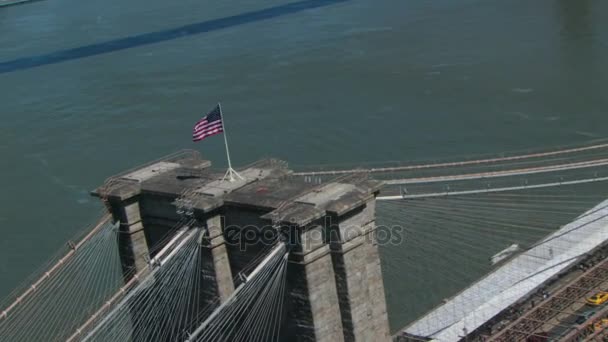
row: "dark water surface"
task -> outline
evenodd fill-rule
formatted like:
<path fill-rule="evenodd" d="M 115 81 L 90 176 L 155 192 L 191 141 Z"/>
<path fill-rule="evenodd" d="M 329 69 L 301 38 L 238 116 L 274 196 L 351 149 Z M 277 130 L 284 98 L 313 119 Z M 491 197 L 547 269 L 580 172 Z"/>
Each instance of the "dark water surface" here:
<path fill-rule="evenodd" d="M 48 0 L 0 9 L 0 153 L 2 169 L 0 180 L 0 298 L 8 293 L 102 208 L 87 193 L 111 174 L 181 148 L 197 148 L 217 165 L 224 165 L 222 138 L 215 137 L 195 146 L 189 141 L 192 124 L 219 100 L 223 103 L 234 162 L 241 165 L 267 155 L 286 159 L 293 165 L 348 163 L 356 165 L 374 161 L 438 158 L 569 144 L 608 136 L 608 2 L 601 0 L 497 0 L 427 1 L 315 0 L 291 3 L 274 0 L 243 1 L 77 0 Z M 395 267 L 387 268 L 387 292 L 398 293 L 401 284 L 413 281 Z M 391 303 L 394 329 L 411 318 L 400 304 Z M 381 210 L 382 215 L 400 215 L 394 210 Z"/>

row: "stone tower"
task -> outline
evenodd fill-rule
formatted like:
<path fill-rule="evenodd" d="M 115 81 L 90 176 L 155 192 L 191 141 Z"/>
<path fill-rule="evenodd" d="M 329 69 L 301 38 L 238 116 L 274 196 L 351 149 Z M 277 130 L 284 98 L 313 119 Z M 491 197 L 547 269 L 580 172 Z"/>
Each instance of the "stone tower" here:
<path fill-rule="evenodd" d="M 378 247 L 375 243 L 375 198 L 382 184 L 360 175 L 332 179 L 320 184 L 313 184 L 293 175 L 284 162 L 270 159 L 260 161 L 239 170 L 244 179 L 232 182 L 222 181 L 223 172 L 213 172 L 210 161 L 202 160 L 195 151 L 184 151 L 113 177 L 94 193 L 103 199 L 116 220 L 120 220 L 120 252 L 125 280 L 135 272 L 144 269 L 153 251 L 162 247 L 163 237 L 188 219 L 205 228 L 205 234 L 199 238 L 203 247 L 202 271 L 211 286 L 205 286 L 203 303 L 224 302 L 234 290 L 240 274 L 265 247 L 263 233 L 269 229 L 288 238 L 291 250 L 287 272 L 287 282 L 282 341 L 390 341 L 390 336 Z"/>

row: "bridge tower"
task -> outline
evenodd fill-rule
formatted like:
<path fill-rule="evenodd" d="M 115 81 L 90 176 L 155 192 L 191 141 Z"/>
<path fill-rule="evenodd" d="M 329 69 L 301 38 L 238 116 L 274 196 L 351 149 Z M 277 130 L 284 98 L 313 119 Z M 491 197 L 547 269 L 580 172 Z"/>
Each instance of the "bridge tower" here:
<path fill-rule="evenodd" d="M 201 307 L 225 301 L 241 281 L 241 274 L 251 270 L 251 262 L 279 236 L 288 240 L 291 250 L 287 273 L 286 295 L 281 339 L 287 341 L 390 341 L 390 336 L 378 247 L 375 242 L 375 200 L 382 183 L 359 176 L 337 178 L 322 184 L 312 184 L 292 174 L 284 162 L 270 159 L 257 162 L 238 171 L 244 179 L 221 183 L 222 171 L 214 172 L 209 161 L 202 160 L 196 151 L 184 151 L 114 177 L 94 193 L 106 200 L 115 219 L 121 221 L 120 248 L 125 282 L 135 273 L 144 270 L 148 260 L 161 248 L 169 235 L 184 225 L 205 227 L 204 232 L 200 238 L 203 248 L 204 261 L 201 266 L 205 280 Z"/>

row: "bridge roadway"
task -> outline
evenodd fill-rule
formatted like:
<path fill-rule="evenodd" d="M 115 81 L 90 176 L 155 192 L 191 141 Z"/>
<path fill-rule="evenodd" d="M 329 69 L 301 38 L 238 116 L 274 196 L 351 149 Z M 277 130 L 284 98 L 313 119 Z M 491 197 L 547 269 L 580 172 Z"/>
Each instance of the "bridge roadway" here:
<path fill-rule="evenodd" d="M 608 240 L 608 200 L 606 200 L 549 236 L 531 248 L 516 256 L 495 270 L 420 318 L 402 330 L 398 337 L 408 341 L 426 337 L 440 341 L 457 341 L 461 339 L 463 331 L 474 332 L 481 330 L 492 320 L 500 317 L 508 310 L 515 307 L 526 298 L 575 267 L 580 261 L 604 246 Z M 585 293 L 593 290 L 598 285 L 594 283 L 578 287 L 586 289 Z M 596 277 L 608 281 L 608 272 Z M 501 341 L 513 342 L 517 340 L 507 338 Z M 535 316 L 531 321 L 533 322 L 542 320 Z M 560 253 L 554 254 L 551 251 L 560 249 Z M 568 298 L 573 294 L 567 293 L 564 297 Z M 532 328 L 538 329 L 538 325 Z M 533 330 L 528 334 L 534 334 Z"/>
<path fill-rule="evenodd" d="M 587 321 L 580 325 L 573 327 L 571 331 L 565 336 L 561 338 L 561 342 L 590 342 L 603 341 L 598 337 L 605 337 L 608 331 L 602 321 L 605 319 L 608 319 L 608 306 L 606 306 L 591 317 Z M 595 326 L 596 322 L 601 324 L 599 325 L 604 327 L 604 329 L 600 328 L 598 330 Z"/>
<path fill-rule="evenodd" d="M 535 336 L 542 337 L 544 332 L 550 329 L 545 329 L 548 325 L 553 326 L 559 325 L 563 317 L 558 317 L 564 314 L 566 310 L 574 306 L 579 307 L 584 305 L 585 298 L 596 292 L 602 285 L 608 281 L 608 257 L 575 278 L 560 289 L 551 294 L 540 303 L 529 310 L 506 327 L 490 338 L 489 341 L 494 342 L 499 342 L 524 341 L 528 338 Z"/>

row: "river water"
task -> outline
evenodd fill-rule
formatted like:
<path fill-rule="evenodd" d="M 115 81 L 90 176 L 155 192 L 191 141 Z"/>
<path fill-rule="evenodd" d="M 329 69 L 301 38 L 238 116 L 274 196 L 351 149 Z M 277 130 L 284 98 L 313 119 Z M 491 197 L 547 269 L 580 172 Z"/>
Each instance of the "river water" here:
<path fill-rule="evenodd" d="M 0 182 L 0 298 L 5 296 L 100 210 L 100 204 L 87 193 L 112 174 L 179 149 L 195 148 L 217 165 L 226 165 L 220 136 L 195 145 L 190 140 L 192 124 L 218 101 L 222 101 L 234 164 L 244 164 L 268 155 L 288 160 L 293 167 L 315 164 L 361 164 L 378 161 L 443 158 L 575 143 L 608 136 L 608 3 L 604 0 L 446 0 L 424 1 L 386 0 L 308 0 L 292 5 L 283 1 L 159 0 L 47 0 L 0 9 L 0 155 L 2 162 Z M 388 292 L 412 280 L 392 267 L 386 278 Z M 400 305 L 388 304 L 394 330 L 410 319 Z"/>

